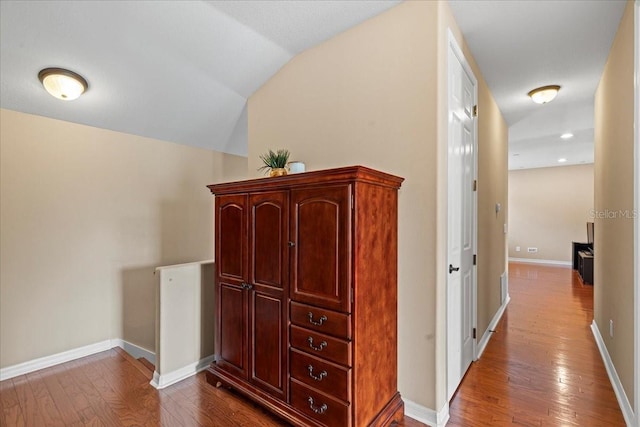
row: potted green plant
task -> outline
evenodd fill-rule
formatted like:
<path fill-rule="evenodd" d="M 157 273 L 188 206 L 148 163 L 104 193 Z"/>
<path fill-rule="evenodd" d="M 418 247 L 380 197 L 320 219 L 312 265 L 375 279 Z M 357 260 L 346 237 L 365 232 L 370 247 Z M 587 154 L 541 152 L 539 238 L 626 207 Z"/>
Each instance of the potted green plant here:
<path fill-rule="evenodd" d="M 287 170 L 286 168 L 290 153 L 287 149 L 279 149 L 275 152 L 270 149 L 268 152 L 259 156 L 262 161 L 265 164 L 257 170 L 269 171 L 270 177 L 287 175 Z"/>

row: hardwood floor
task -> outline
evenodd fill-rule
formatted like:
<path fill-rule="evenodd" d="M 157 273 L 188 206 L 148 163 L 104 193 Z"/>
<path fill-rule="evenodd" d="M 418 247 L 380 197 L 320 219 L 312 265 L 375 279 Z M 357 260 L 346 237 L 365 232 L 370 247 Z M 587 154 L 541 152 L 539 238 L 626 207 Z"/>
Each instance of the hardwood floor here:
<path fill-rule="evenodd" d="M 448 425 L 455 426 L 625 426 L 624 421 L 589 327 L 593 316 L 593 287 L 582 284 L 575 273 L 566 268 L 514 264 L 510 265 L 509 283 L 511 302 L 480 360 L 473 363 L 452 401 Z M 285 426 L 283 422 L 229 390 L 210 387 L 201 373 L 158 392 L 149 385 L 150 369 L 122 351 L 116 349 L 0 382 L 0 426 L 8 426 L 249 426 Z M 417 427 L 423 424 L 406 417 L 403 427 Z"/>
<path fill-rule="evenodd" d="M 593 317 L 593 286 L 582 284 L 576 272 L 568 268 L 511 263 L 509 267 L 509 290 L 511 301 L 481 358 L 471 366 L 451 403 L 449 425 L 456 426 L 522 425 L 535 426 L 626 426 L 590 328 Z"/>
<path fill-rule="evenodd" d="M 215 426 L 283 426 L 282 422 L 265 411 L 227 390 L 214 388 L 207 384 L 203 374 L 196 375 L 175 385 L 159 391 L 149 385 L 149 371 L 145 372 L 130 358 L 116 350 L 110 350 L 95 355 L 1 382 L 2 426 Z"/>

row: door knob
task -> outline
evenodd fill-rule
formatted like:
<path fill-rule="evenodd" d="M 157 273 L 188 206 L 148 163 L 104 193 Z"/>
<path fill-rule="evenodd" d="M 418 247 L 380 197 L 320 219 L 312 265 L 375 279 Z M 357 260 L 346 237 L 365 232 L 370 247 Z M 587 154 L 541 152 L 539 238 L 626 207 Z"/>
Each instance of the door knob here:
<path fill-rule="evenodd" d="M 449 266 L 449 274 L 450 274 L 455 271 L 459 271 L 460 269 L 460 267 L 453 267 L 453 266 L 451 263 Z"/>

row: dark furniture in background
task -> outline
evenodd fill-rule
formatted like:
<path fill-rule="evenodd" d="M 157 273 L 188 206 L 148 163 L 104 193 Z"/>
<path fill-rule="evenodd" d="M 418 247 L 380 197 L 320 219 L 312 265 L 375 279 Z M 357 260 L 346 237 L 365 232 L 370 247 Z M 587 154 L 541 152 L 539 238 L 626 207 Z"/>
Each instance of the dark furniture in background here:
<path fill-rule="evenodd" d="M 583 282 L 587 284 L 593 284 L 593 254 L 589 251 L 579 251 L 578 256 L 578 272 Z"/>
<path fill-rule="evenodd" d="M 215 197 L 215 247 L 217 302 L 216 341 L 216 361 L 206 370 L 209 384 L 231 387 L 293 424 L 299 426 L 386 426 L 403 418 L 404 404 L 397 390 L 397 213 L 398 189 L 404 179 L 359 166 L 208 186 Z"/>
<path fill-rule="evenodd" d="M 572 261 L 573 269 L 578 271 L 580 277 L 584 283 L 591 284 L 593 285 L 593 274 L 594 254 L 593 250 L 594 240 L 594 222 L 587 222 L 587 243 L 577 242 L 572 242 Z"/>
<path fill-rule="evenodd" d="M 578 253 L 581 251 L 591 251 L 593 248 L 593 243 L 587 243 L 577 242 L 573 241 L 572 244 L 572 263 L 574 271 L 579 269 L 579 258 Z"/>

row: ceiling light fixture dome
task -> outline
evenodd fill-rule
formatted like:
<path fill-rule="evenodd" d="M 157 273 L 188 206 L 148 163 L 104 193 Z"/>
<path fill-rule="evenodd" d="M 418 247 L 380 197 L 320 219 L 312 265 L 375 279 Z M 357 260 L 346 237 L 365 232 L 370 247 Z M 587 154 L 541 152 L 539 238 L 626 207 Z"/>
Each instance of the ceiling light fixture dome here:
<path fill-rule="evenodd" d="M 549 102 L 553 100 L 557 95 L 560 89 L 560 85 L 548 85 L 531 90 L 527 95 L 531 97 L 532 101 L 538 104 L 544 104 Z"/>
<path fill-rule="evenodd" d="M 59 68 L 45 68 L 38 73 L 38 77 L 46 91 L 53 96 L 62 100 L 73 100 L 77 98 L 88 89 L 88 83 L 82 76 L 70 70 Z"/>

